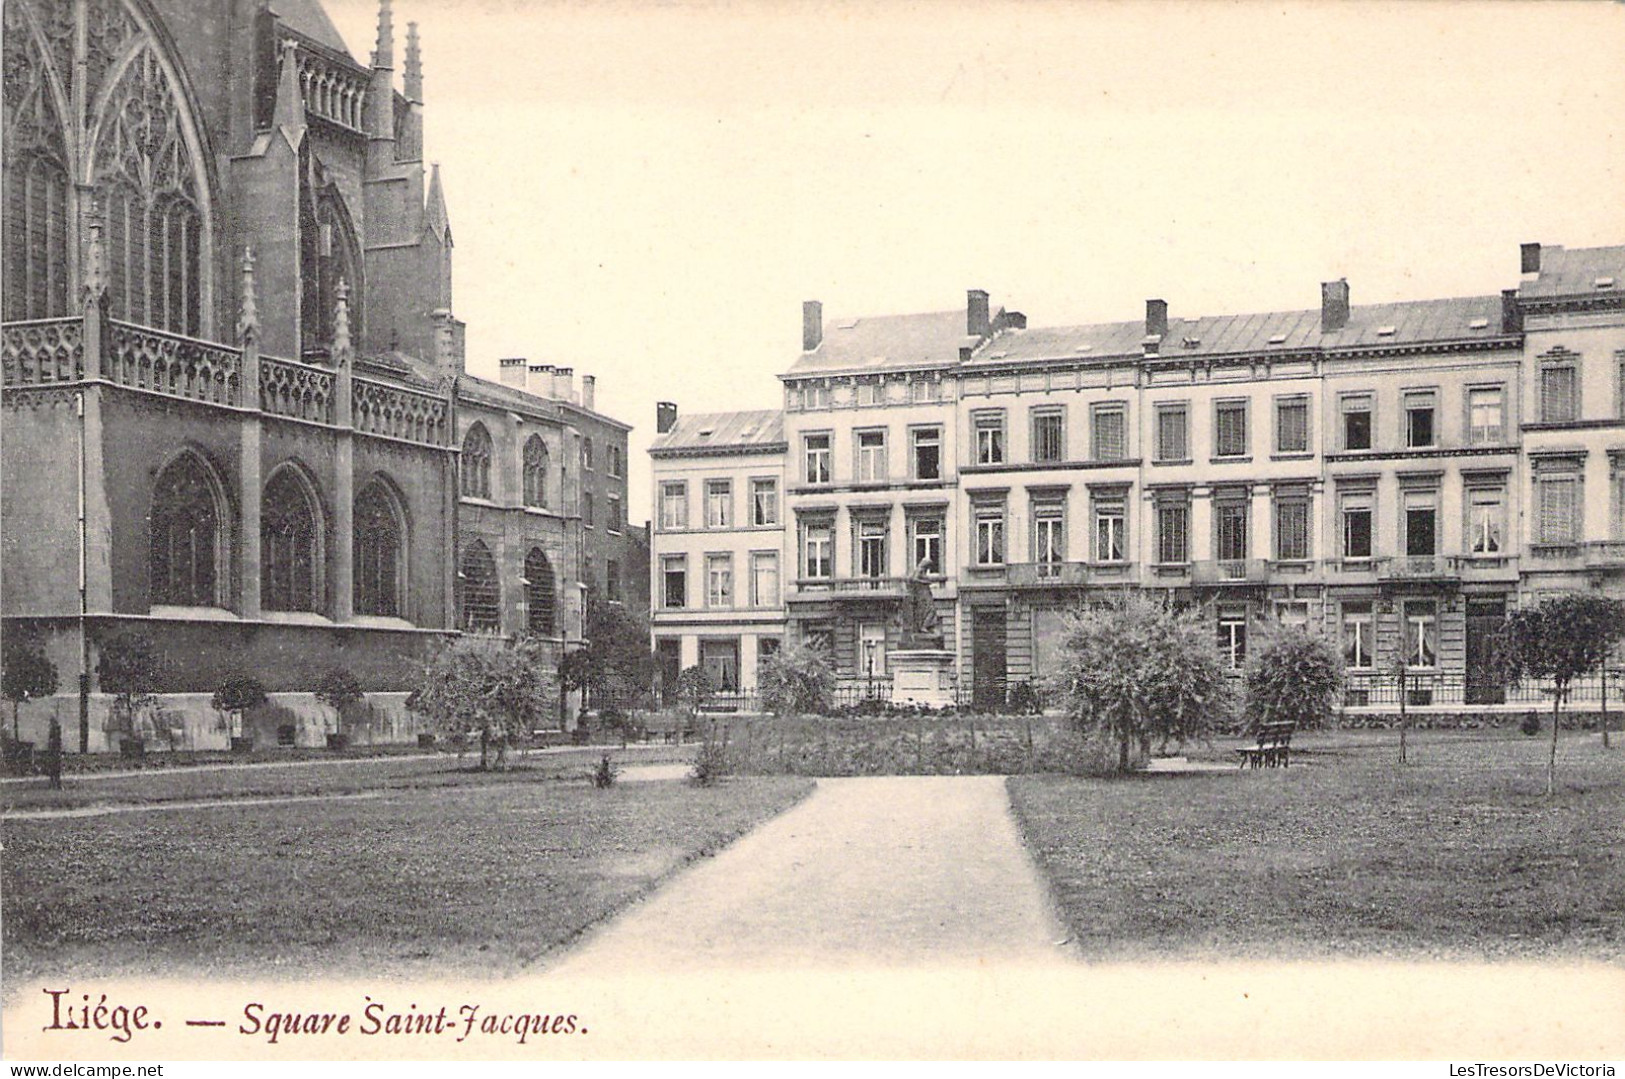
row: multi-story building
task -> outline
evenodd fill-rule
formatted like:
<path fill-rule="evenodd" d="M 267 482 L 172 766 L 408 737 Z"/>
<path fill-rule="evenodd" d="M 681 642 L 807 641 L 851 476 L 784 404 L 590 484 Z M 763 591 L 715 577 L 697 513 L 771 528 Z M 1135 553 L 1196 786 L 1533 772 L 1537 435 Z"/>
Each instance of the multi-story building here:
<path fill-rule="evenodd" d="M 192 749 L 225 743 L 209 697 L 230 674 L 260 678 L 288 718 L 271 736 L 316 741 L 327 718 L 308 692 L 327 665 L 351 668 L 387 722 L 374 737 L 408 736 L 401 704 L 428 651 L 456 632 L 541 634 L 557 656 L 580 632 L 582 563 L 593 550 L 616 551 L 582 538 L 583 491 L 624 504 L 625 425 L 602 416 L 570 386 L 500 385 L 465 372 L 462 324 L 452 315 L 452 231 L 438 171 L 423 165 L 421 44 L 409 23 L 398 90 L 391 2 L 383 0 L 370 62 L 355 60 L 319 4 L 236 0 L 176 12 L 137 0 L 13 0 L 4 5 L 4 426 L 0 510 L 3 633 L 37 637 L 62 675 L 62 693 L 24 709 L 24 737 L 42 741 L 51 715 L 64 721 L 69 749 L 98 750 L 132 734 L 158 734 Z M 129 631 L 146 635 L 167 659 L 155 731 L 123 730 L 94 677 L 103 644 Z M 591 437 L 615 469 L 583 478 L 584 444 Z"/>
<path fill-rule="evenodd" d="M 825 321 L 818 303 L 804 307 L 802 353 L 785 375 L 786 533 L 797 567 L 784 597 L 791 632 L 828 643 L 845 682 L 884 683 L 906 576 L 920 566 L 933 582 L 947 643 L 956 652 L 961 689 L 986 705 L 1050 667 L 1065 609 L 1101 589 L 1148 588 L 1206 609 L 1230 665 L 1239 670 L 1261 619 L 1315 624 L 1340 640 L 1351 673 L 1349 702 L 1355 705 L 1403 659 L 1415 704 L 1492 705 L 1504 699 L 1491 662 L 1492 635 L 1510 609 L 1544 591 L 1625 584 L 1625 299 L 1614 282 L 1625 273 L 1625 246 L 1576 251 L 1524 245 L 1522 284 L 1499 295 L 1354 306 L 1347 280 L 1322 283 L 1318 309 L 1192 319 L 1175 317 L 1159 298 L 1136 321 L 1029 329 L 1022 314 L 990 310 L 987 294 L 973 289 L 962 312 Z"/>
<path fill-rule="evenodd" d="M 785 634 L 784 579 L 788 553 L 785 546 L 784 489 L 786 447 L 783 414 L 777 411 L 739 412 L 678 417 L 675 404 L 658 405 L 657 436 L 651 447 L 654 499 L 650 556 L 653 639 L 664 687 L 674 687 L 680 670 L 702 664 L 719 694 L 750 693 L 756 690 L 758 663 L 777 649 Z"/>

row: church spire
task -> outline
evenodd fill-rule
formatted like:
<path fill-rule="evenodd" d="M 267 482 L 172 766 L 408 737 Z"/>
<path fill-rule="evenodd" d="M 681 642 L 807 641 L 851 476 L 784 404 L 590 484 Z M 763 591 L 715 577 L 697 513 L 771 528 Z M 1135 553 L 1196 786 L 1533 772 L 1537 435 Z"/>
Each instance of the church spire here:
<path fill-rule="evenodd" d="M 391 0 L 380 0 L 376 46 L 372 58 L 372 67 L 376 70 L 392 70 L 394 61 L 393 52 L 393 25 Z"/>
<path fill-rule="evenodd" d="M 404 96 L 410 102 L 419 103 L 423 102 L 423 90 L 420 42 L 417 22 L 411 20 L 407 25 L 407 33 L 404 66 Z"/>
<path fill-rule="evenodd" d="M 237 329 L 240 342 L 246 344 L 251 339 L 258 337 L 259 331 L 255 278 L 255 258 L 251 242 L 245 246 L 244 255 L 241 267 L 241 293 L 240 312 Z"/>
<path fill-rule="evenodd" d="M 447 211 L 440 176 L 439 163 L 431 163 L 431 174 L 425 209 L 425 227 L 432 232 L 445 244 L 449 239 L 449 216 Z"/>
<path fill-rule="evenodd" d="M 378 144 L 392 143 L 396 137 L 395 106 L 395 92 L 393 86 L 393 28 L 391 0 L 380 0 L 377 43 L 372 58 L 372 73 L 368 95 L 368 114 L 371 118 L 368 136 Z M 375 172 L 382 170 L 395 159 L 393 147 L 379 145 L 369 149 L 369 161 Z"/>

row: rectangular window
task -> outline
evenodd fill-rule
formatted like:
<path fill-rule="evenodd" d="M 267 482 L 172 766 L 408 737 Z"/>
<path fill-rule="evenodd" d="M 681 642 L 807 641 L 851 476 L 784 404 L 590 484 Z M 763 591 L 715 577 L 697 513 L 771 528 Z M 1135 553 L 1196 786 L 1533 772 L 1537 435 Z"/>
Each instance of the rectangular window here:
<path fill-rule="evenodd" d="M 1372 397 L 1366 394 L 1343 396 L 1341 403 L 1343 434 L 1343 449 L 1352 451 L 1372 449 L 1373 443 Z"/>
<path fill-rule="evenodd" d="M 884 623 L 862 623 L 859 628 L 859 644 L 858 671 L 863 678 L 886 677 L 886 627 Z"/>
<path fill-rule="evenodd" d="M 933 381 L 922 379 L 911 382 L 911 399 L 917 403 L 925 403 L 937 400 L 939 395 L 939 384 Z"/>
<path fill-rule="evenodd" d="M 610 494 L 607 499 L 607 527 L 609 531 L 619 533 L 622 529 L 622 509 L 620 496 Z"/>
<path fill-rule="evenodd" d="M 1504 540 L 1506 507 L 1505 491 L 1501 489 L 1476 488 L 1468 490 L 1468 548 L 1473 555 L 1495 555 L 1502 553 Z"/>
<path fill-rule="evenodd" d="M 1156 452 L 1158 461 L 1181 461 L 1190 460 L 1188 432 L 1188 411 L 1185 403 L 1174 405 L 1158 405 L 1156 412 Z"/>
<path fill-rule="evenodd" d="M 1215 432 L 1214 457 L 1242 457 L 1247 455 L 1248 448 L 1247 429 L 1247 406 L 1245 401 L 1223 401 L 1215 403 Z"/>
<path fill-rule="evenodd" d="M 803 532 L 804 566 L 804 576 L 810 579 L 830 579 L 833 575 L 833 538 L 831 525 L 825 523 L 806 525 Z"/>
<path fill-rule="evenodd" d="M 862 382 L 857 385 L 856 392 L 858 406 L 868 406 L 881 403 L 882 393 L 882 388 L 880 384 L 872 382 Z"/>
<path fill-rule="evenodd" d="M 1345 560 L 1364 560 L 1372 558 L 1373 524 L 1373 498 L 1370 494 L 1362 493 L 1355 495 L 1345 495 L 1342 500 L 1341 512 L 1342 520 L 1342 555 Z"/>
<path fill-rule="evenodd" d="M 621 591 L 620 565 L 617 560 L 611 559 L 606 562 L 606 598 L 611 601 L 621 601 Z"/>
<path fill-rule="evenodd" d="M 609 473 L 612 477 L 621 478 L 624 474 L 624 449 L 618 445 L 610 445 L 609 450 Z"/>
<path fill-rule="evenodd" d="M 754 607 L 777 607 L 780 603 L 779 574 L 779 555 L 775 552 L 756 552 L 751 555 L 751 600 Z"/>
<path fill-rule="evenodd" d="M 1276 453 L 1306 453 L 1309 449 L 1309 401 L 1305 396 L 1278 400 L 1276 404 Z"/>
<path fill-rule="evenodd" d="M 733 606 L 732 556 L 728 554 L 711 554 L 706 557 L 707 580 L 707 606 L 713 608 L 725 608 Z"/>
<path fill-rule="evenodd" d="M 1065 525 L 1065 505 L 1059 502 L 1047 502 L 1034 505 L 1034 533 L 1033 561 L 1046 565 L 1056 565 L 1066 561 Z"/>
<path fill-rule="evenodd" d="M 1248 526 L 1250 507 L 1246 502 L 1225 502 L 1215 504 L 1214 509 L 1217 557 L 1220 562 L 1243 562 L 1249 557 Z"/>
<path fill-rule="evenodd" d="M 912 556 L 911 567 L 935 575 L 943 574 L 942 550 L 943 536 L 943 520 L 937 517 L 918 517 L 911 520 L 912 538 Z"/>
<path fill-rule="evenodd" d="M 1577 371 L 1572 363 L 1545 364 L 1541 369 L 1540 393 L 1541 405 L 1541 421 L 1547 423 L 1563 423 L 1575 421 L 1579 417 Z"/>
<path fill-rule="evenodd" d="M 1058 462 L 1065 459 L 1064 416 L 1061 411 L 1055 409 L 1033 410 L 1032 417 L 1032 461 L 1037 462 Z"/>
<path fill-rule="evenodd" d="M 1432 447 L 1437 444 L 1436 419 L 1437 394 L 1433 391 L 1410 391 L 1403 394 L 1406 420 L 1406 445 L 1410 448 Z"/>
<path fill-rule="evenodd" d="M 1275 558 L 1281 561 L 1302 561 L 1309 559 L 1309 501 L 1304 498 L 1282 498 L 1275 503 Z"/>
<path fill-rule="evenodd" d="M 1437 666 L 1438 640 L 1437 605 L 1432 601 L 1405 601 L 1404 606 L 1405 628 L 1405 661 L 1408 666 L 1430 668 Z"/>
<path fill-rule="evenodd" d="M 1126 559 L 1127 546 L 1126 527 L 1126 502 L 1116 500 L 1096 502 L 1094 509 L 1095 533 L 1095 559 L 1099 562 L 1120 562 Z"/>
<path fill-rule="evenodd" d="M 804 435 L 805 483 L 815 485 L 827 484 L 831 482 L 831 443 L 829 434 Z"/>
<path fill-rule="evenodd" d="M 777 525 L 779 521 L 778 494 L 777 479 L 756 479 L 751 481 L 752 499 L 752 525 L 757 527 Z"/>
<path fill-rule="evenodd" d="M 941 428 L 916 428 L 912 430 L 913 477 L 917 480 L 937 480 L 941 478 Z"/>
<path fill-rule="evenodd" d="M 858 574 L 867 578 L 882 578 L 888 575 L 887 541 L 888 537 L 888 527 L 885 521 L 860 521 L 857 526 Z"/>
<path fill-rule="evenodd" d="M 1432 556 L 1437 553 L 1437 494 L 1433 492 L 1405 492 L 1404 499 L 1405 554 L 1410 557 Z"/>
<path fill-rule="evenodd" d="M 976 507 L 974 524 L 976 564 L 981 565 L 1002 565 L 1005 560 L 1005 546 L 1004 542 L 1005 514 L 1003 505 Z"/>
<path fill-rule="evenodd" d="M 830 387 L 826 384 L 806 384 L 803 389 L 804 409 L 826 409 L 830 407 L 831 401 Z"/>
<path fill-rule="evenodd" d="M 1189 504 L 1184 502 L 1162 501 L 1157 506 L 1158 534 L 1158 562 L 1167 565 L 1180 565 L 1189 562 Z"/>
<path fill-rule="evenodd" d="M 1095 405 L 1092 411 L 1092 458 L 1097 461 L 1109 461 L 1122 460 L 1127 457 L 1126 432 L 1126 409 L 1120 404 Z"/>
<path fill-rule="evenodd" d="M 706 506 L 706 528 L 724 528 L 731 527 L 732 517 L 732 498 L 731 481 L 723 479 L 706 480 L 705 490 Z"/>
<path fill-rule="evenodd" d="M 591 438 L 584 438 L 581 447 L 582 467 L 586 470 L 593 470 L 594 466 L 594 446 Z"/>
<path fill-rule="evenodd" d="M 1577 476 L 1570 474 L 1548 474 L 1537 477 L 1538 542 L 1563 544 L 1575 542 L 1578 534 L 1579 481 Z"/>
<path fill-rule="evenodd" d="M 1004 412 L 982 413 L 974 415 L 976 442 L 977 463 L 983 465 L 1004 463 L 1005 457 L 1005 425 Z"/>
<path fill-rule="evenodd" d="M 661 559 L 663 583 L 663 605 L 668 608 L 679 609 L 686 607 L 686 558 L 682 556 L 666 556 Z"/>
<path fill-rule="evenodd" d="M 884 482 L 887 478 L 886 455 L 886 439 L 884 430 L 871 430 L 856 432 L 856 453 L 857 463 L 856 480 L 861 483 Z"/>
<path fill-rule="evenodd" d="M 682 481 L 668 481 L 661 484 L 660 508 L 660 526 L 662 530 L 678 530 L 688 528 L 687 483 Z"/>
<path fill-rule="evenodd" d="M 581 493 L 581 511 L 584 526 L 588 528 L 596 527 L 594 496 L 591 491 Z"/>
<path fill-rule="evenodd" d="M 1370 669 L 1374 662 L 1374 641 L 1372 608 L 1370 603 L 1346 603 L 1342 609 L 1342 636 L 1345 664 L 1350 669 Z"/>
<path fill-rule="evenodd" d="M 1220 615 L 1218 622 L 1218 643 L 1227 667 L 1231 670 L 1242 670 L 1246 663 L 1247 635 L 1247 621 L 1244 613 L 1225 612 Z"/>
<path fill-rule="evenodd" d="M 1503 441 L 1503 392 L 1501 387 L 1471 389 L 1468 393 L 1469 441 L 1473 444 L 1497 444 Z"/>

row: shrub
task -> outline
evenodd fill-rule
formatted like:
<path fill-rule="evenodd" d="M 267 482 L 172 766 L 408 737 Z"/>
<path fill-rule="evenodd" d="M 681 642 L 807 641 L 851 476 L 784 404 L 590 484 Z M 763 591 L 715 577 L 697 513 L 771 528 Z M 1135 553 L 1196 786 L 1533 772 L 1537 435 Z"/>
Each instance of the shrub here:
<path fill-rule="evenodd" d="M 1013 714 L 1036 714 L 1042 711 L 1041 701 L 1033 685 L 1029 682 L 1017 682 L 1010 685 L 1007 692 L 1007 711 Z"/>
<path fill-rule="evenodd" d="M 614 785 L 618 778 L 619 768 L 612 760 L 610 754 L 606 752 L 602 756 L 593 773 L 592 779 L 595 787 L 599 789 L 605 789 Z"/>
<path fill-rule="evenodd" d="M 346 713 L 349 709 L 365 700 L 365 695 L 359 680 L 349 669 L 334 666 L 329 668 L 318 682 L 315 692 L 317 700 L 332 709 L 335 714 L 337 727 L 342 730 Z"/>
<path fill-rule="evenodd" d="M 826 652 L 801 641 L 791 641 L 759 666 L 758 687 L 763 709 L 780 716 L 803 714 L 828 714 L 835 689 L 836 679 Z"/>
<path fill-rule="evenodd" d="M 212 706 L 216 711 L 238 719 L 239 723 L 243 712 L 266 704 L 268 699 L 263 684 L 251 676 L 236 674 L 227 678 L 215 692 L 212 699 Z M 228 734 L 233 726 L 228 724 Z"/>
<path fill-rule="evenodd" d="M 1325 726 L 1334 714 L 1343 677 L 1342 654 L 1326 639 L 1305 627 L 1276 625 L 1262 634 L 1262 646 L 1254 648 L 1246 669 L 1246 707 L 1251 727 L 1268 722 L 1291 722 L 1304 729 Z"/>
<path fill-rule="evenodd" d="M 11 633 L 6 635 L 0 654 L 0 695 L 13 703 L 13 739 L 18 737 L 19 709 L 22 702 L 49 696 L 56 692 L 58 681 L 57 669 L 38 642 L 19 633 Z"/>
<path fill-rule="evenodd" d="M 679 699 L 691 712 L 698 712 L 715 690 L 709 675 L 703 666 L 696 665 L 685 669 L 680 673 L 676 687 Z"/>
<path fill-rule="evenodd" d="M 137 733 L 140 718 L 155 702 L 166 665 L 163 655 L 146 635 L 126 631 L 101 644 L 96 676 L 101 691 L 113 695 L 113 729 Z"/>
<path fill-rule="evenodd" d="M 690 772 L 690 779 L 697 786 L 708 787 L 713 785 L 729 772 L 728 750 L 725 741 L 718 739 L 714 724 L 707 724 L 707 731 Z"/>

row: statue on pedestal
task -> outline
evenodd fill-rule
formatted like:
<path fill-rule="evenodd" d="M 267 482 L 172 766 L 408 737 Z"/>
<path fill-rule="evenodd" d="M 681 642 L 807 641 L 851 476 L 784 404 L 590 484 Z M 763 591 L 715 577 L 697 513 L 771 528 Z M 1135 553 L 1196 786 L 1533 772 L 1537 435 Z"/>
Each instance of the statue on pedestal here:
<path fill-rule="evenodd" d="M 941 650 L 945 644 L 936 612 L 931 586 L 927 579 L 928 560 L 922 559 L 907 579 L 907 592 L 900 616 L 901 626 L 901 649 L 906 650 L 929 649 Z"/>

